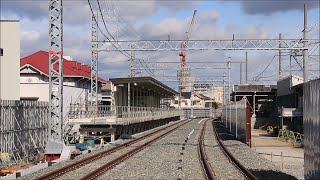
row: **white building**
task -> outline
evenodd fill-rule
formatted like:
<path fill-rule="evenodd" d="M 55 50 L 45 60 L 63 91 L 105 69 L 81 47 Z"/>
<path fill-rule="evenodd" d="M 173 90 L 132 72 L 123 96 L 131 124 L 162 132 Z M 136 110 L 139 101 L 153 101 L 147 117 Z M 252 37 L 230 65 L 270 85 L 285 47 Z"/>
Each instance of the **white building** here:
<path fill-rule="evenodd" d="M 20 100 L 49 101 L 49 57 L 48 52 L 43 51 L 39 51 L 35 53 L 21 59 L 20 64 Z M 66 56 L 64 59 L 64 64 L 63 73 L 64 79 L 63 96 L 64 116 L 68 113 L 69 105 L 77 103 L 83 105 L 91 99 L 90 95 L 91 79 L 91 67 L 80 63 L 71 59 L 71 58 Z M 107 82 L 99 77 L 99 83 L 98 90 L 100 93 L 102 84 Z M 101 94 L 100 96 L 99 96 L 101 101 Z M 68 58 L 69 60 L 65 59 Z"/>
<path fill-rule="evenodd" d="M 190 108 L 191 106 L 193 107 L 200 108 L 209 107 L 209 103 L 214 101 L 208 97 L 203 95 L 203 94 L 196 93 L 186 92 L 182 92 L 181 95 L 181 108 Z M 179 96 L 175 96 L 174 99 L 170 100 L 170 106 L 177 108 L 179 107 Z M 165 102 L 168 102 L 168 99 L 166 99 Z"/>
<path fill-rule="evenodd" d="M 221 105 L 223 104 L 223 87 L 221 86 L 213 86 L 209 84 L 205 84 L 201 83 L 203 84 L 194 84 L 194 92 L 198 94 L 203 94 L 203 95 L 208 97 L 212 99 L 216 102 Z"/>
<path fill-rule="evenodd" d="M 20 96 L 19 79 L 19 70 L 20 48 L 20 24 L 18 20 L 0 20 L 0 100 L 19 100 Z"/>

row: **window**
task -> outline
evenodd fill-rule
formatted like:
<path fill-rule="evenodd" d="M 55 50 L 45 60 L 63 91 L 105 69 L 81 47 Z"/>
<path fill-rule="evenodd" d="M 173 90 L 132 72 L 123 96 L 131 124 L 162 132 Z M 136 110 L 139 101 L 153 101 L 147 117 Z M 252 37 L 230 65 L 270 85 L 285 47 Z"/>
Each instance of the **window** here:
<path fill-rule="evenodd" d="M 3 48 L 0 48 L 0 56 L 3 56 Z"/>

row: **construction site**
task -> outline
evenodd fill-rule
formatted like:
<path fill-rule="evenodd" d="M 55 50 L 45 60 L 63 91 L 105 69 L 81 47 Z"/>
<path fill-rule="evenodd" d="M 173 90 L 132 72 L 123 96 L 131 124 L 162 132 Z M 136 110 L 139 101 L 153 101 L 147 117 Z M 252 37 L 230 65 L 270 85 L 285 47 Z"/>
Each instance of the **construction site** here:
<path fill-rule="evenodd" d="M 320 2 L 316 0 L 293 1 L 290 5 L 285 1 L 159 1 L 155 0 L 145 1 L 84 0 L 80 1 L 52 0 L 37 1 L 33 0 L 19 1 L 0 0 L 0 39 L 0 179 L 196 179 L 320 179 L 320 24 Z"/>

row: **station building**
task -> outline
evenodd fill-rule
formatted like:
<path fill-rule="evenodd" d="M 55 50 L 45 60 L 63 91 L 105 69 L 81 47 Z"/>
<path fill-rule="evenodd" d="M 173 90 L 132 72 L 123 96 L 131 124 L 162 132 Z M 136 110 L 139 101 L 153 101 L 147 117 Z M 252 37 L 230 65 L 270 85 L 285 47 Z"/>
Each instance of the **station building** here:
<path fill-rule="evenodd" d="M 165 107 L 161 107 L 162 98 L 171 98 L 177 94 L 177 92 L 159 81 L 151 77 L 133 77 L 129 78 L 116 78 L 110 79 L 111 101 L 111 105 L 103 104 L 89 106 L 88 109 L 80 108 L 76 105 L 70 107 L 69 116 L 69 123 L 72 125 L 80 125 L 79 134 L 85 138 L 99 138 L 103 137 L 107 141 L 113 141 L 123 135 L 129 135 L 144 131 L 173 121 L 179 120 L 182 114 L 182 111 L 178 109 Z"/>

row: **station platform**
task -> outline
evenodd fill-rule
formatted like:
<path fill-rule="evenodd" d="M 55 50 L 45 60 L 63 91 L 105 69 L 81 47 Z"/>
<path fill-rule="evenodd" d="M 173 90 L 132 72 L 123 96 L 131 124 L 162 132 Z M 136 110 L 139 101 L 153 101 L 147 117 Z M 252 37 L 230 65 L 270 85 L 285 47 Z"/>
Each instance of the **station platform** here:
<path fill-rule="evenodd" d="M 124 133 L 129 135 L 140 132 L 174 121 L 179 120 L 183 114 L 183 110 L 163 106 L 162 100 L 173 97 L 177 94 L 177 92 L 159 81 L 151 77 L 132 77 L 130 78 L 118 78 L 110 79 L 111 97 L 111 105 L 106 105 L 97 103 L 85 104 L 70 104 L 68 116 L 68 126 L 72 127 L 76 126 L 80 128 L 77 131 L 84 137 L 110 137 L 110 142 L 112 142 Z M 68 137 L 74 136 L 74 133 L 69 133 L 72 131 L 67 131 L 69 134 Z"/>

